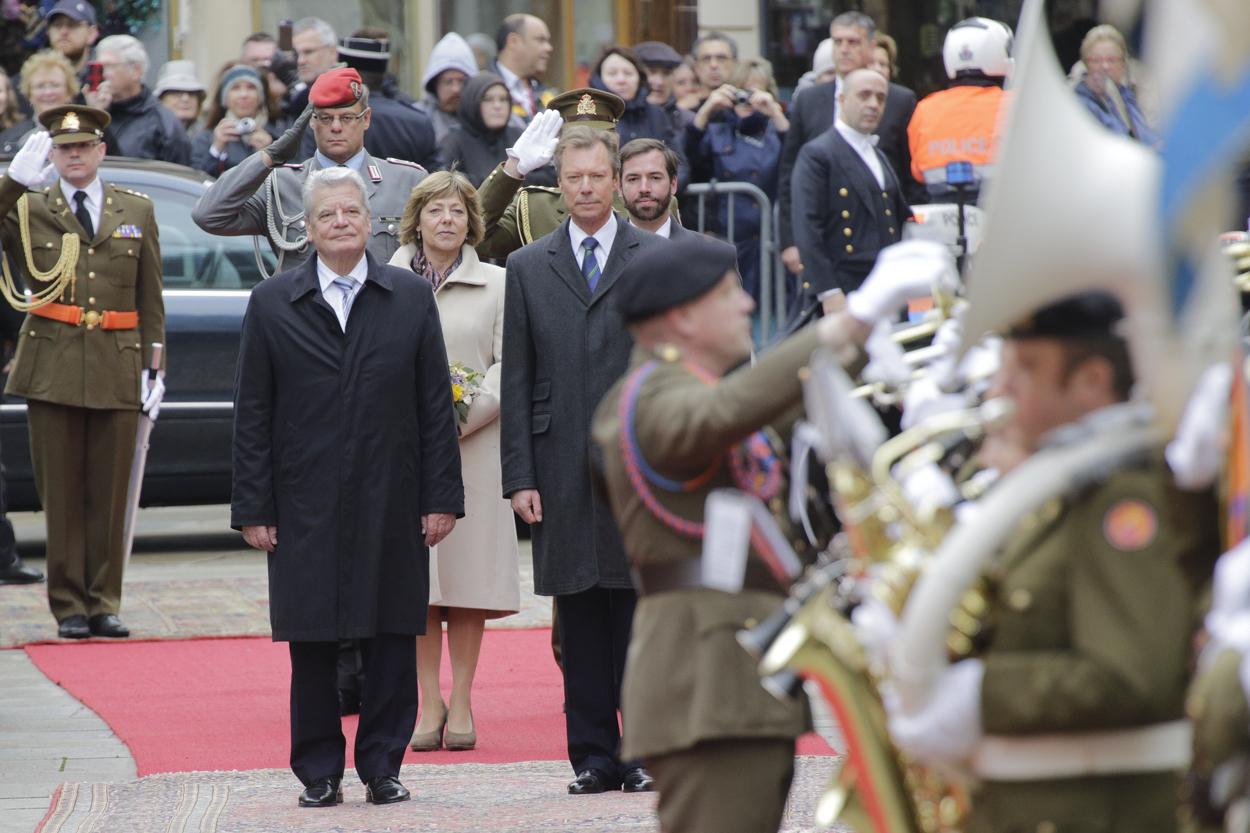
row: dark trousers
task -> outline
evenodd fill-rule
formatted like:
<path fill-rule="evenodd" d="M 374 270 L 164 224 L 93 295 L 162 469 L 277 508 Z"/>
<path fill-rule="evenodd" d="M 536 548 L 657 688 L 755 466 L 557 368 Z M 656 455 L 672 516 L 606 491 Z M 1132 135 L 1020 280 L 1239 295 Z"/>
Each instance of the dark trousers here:
<path fill-rule="evenodd" d="M 636 597 L 633 589 L 612 589 L 595 587 L 583 592 L 554 596 L 562 658 L 568 754 L 574 771 L 579 773 L 590 768 L 601 770 L 610 783 L 638 765 L 619 761 L 621 734 L 618 720 L 621 687 Z"/>
<path fill-rule="evenodd" d="M 139 415 L 139 410 L 106 410 L 72 407 L 34 400 L 27 401 L 30 447 L 36 486 L 45 514 L 47 529 L 47 588 L 50 608 L 58 623 L 71 615 L 116 614 L 120 608 L 125 557 L 124 542 L 126 501 Z"/>
<path fill-rule="evenodd" d="M 361 781 L 380 776 L 398 776 L 403 757 L 414 730 L 418 705 L 414 635 L 379 634 L 372 638 L 358 640 L 364 671 L 359 724 L 355 742 L 355 765 Z M 342 731 L 337 692 L 338 642 L 291 642 L 291 769 L 306 786 L 319 777 L 343 777 L 346 741 Z"/>

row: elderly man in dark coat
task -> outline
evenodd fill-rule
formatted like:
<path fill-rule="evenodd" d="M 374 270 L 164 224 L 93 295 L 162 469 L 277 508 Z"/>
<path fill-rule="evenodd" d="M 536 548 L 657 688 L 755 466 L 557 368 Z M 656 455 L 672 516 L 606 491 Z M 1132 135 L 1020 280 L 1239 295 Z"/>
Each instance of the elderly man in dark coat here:
<path fill-rule="evenodd" d="M 572 124 L 564 129 L 555 153 L 556 172 L 569 217 L 548 235 L 513 253 L 507 260 L 501 408 L 502 487 L 521 519 L 532 525 L 536 593 L 554 596 L 562 654 L 568 753 L 577 778 L 568 786 L 572 794 L 598 793 L 606 789 L 649 790 L 652 781 L 638 765 L 620 761 L 619 696 L 635 598 L 622 545 L 605 493 L 592 475 L 590 427 L 595 405 L 627 367 L 632 343 L 615 302 L 624 266 L 650 245 L 668 245 L 656 236 L 637 229 L 612 211 L 618 168 L 617 135 L 610 131 Z"/>
<path fill-rule="evenodd" d="M 431 286 L 411 273 L 379 263 L 366 253 L 370 217 L 366 187 L 358 173 L 345 167 L 310 173 L 304 186 L 304 206 L 317 256 L 254 289 L 244 320 L 236 384 L 232 523 L 252 546 L 268 552 L 273 639 L 291 642 L 292 769 L 305 786 L 301 806 L 330 806 L 339 802 L 346 757 L 335 684 L 338 639 L 359 639 L 366 674 L 354 760 L 370 803 L 389 803 L 410 797 L 397 776 L 417 712 L 415 636 L 424 632 L 428 599 L 428 553 L 463 514 L 463 487 L 446 351 Z"/>

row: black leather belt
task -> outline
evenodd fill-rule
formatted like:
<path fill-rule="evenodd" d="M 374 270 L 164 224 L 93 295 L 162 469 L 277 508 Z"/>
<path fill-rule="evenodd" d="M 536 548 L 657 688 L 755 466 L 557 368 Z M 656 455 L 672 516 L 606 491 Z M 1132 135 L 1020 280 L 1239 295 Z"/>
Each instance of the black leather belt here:
<path fill-rule="evenodd" d="M 632 567 L 631 571 L 633 583 L 639 597 L 644 597 L 660 593 L 703 588 L 702 565 L 699 559 L 684 558 L 674 561 Z M 753 559 L 747 561 L 742 589 L 778 593 L 784 592 L 766 567 Z"/>

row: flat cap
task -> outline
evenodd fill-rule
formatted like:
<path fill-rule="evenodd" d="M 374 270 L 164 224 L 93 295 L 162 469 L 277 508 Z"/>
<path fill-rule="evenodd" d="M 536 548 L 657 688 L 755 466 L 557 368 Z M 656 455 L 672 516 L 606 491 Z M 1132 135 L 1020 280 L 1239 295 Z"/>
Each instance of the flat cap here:
<path fill-rule="evenodd" d="M 362 37 L 347 37 L 340 40 L 337 49 L 338 60 L 359 71 L 386 73 L 390 57 L 389 41 L 385 39 L 378 39 Z"/>
<path fill-rule="evenodd" d="M 1032 314 L 1010 326 L 1005 336 L 1014 339 L 1041 338 L 1075 339 L 1119 338 L 1118 325 L 1124 316 L 1123 306 L 1117 298 L 1109 293 L 1100 291 L 1092 291 L 1070 296 L 1036 310 Z"/>
<path fill-rule="evenodd" d="M 96 11 L 91 3 L 86 0 L 60 0 L 45 14 L 45 19 L 50 21 L 54 15 L 64 15 L 76 21 L 85 22 L 91 25 L 96 25 L 97 21 Z"/>
<path fill-rule="evenodd" d="M 733 245 L 700 234 L 684 236 L 678 240 L 650 247 L 635 258 L 626 268 L 619 282 L 621 295 L 619 308 L 626 321 L 632 323 L 648 319 L 696 299 L 715 287 L 729 272 L 737 270 L 736 250 Z"/>
<path fill-rule="evenodd" d="M 65 144 L 104 139 L 104 130 L 111 121 L 111 116 L 107 111 L 84 105 L 64 105 L 44 111 L 38 117 L 38 121 L 50 134 L 53 144 Z"/>
<path fill-rule="evenodd" d="M 341 67 L 328 70 L 319 75 L 310 89 L 309 100 L 316 108 L 334 108 L 351 106 L 362 98 L 365 88 L 358 71 L 350 67 Z"/>
<path fill-rule="evenodd" d="M 636 44 L 631 48 L 640 62 L 646 65 L 671 68 L 675 68 L 683 62 L 682 56 L 669 44 L 658 41 L 645 41 Z"/>
<path fill-rule="evenodd" d="M 625 102 L 613 93 L 591 88 L 582 88 L 568 91 L 556 96 L 548 103 L 547 108 L 559 111 L 565 124 L 580 124 L 590 127 L 604 129 L 614 129 L 625 108 Z"/>

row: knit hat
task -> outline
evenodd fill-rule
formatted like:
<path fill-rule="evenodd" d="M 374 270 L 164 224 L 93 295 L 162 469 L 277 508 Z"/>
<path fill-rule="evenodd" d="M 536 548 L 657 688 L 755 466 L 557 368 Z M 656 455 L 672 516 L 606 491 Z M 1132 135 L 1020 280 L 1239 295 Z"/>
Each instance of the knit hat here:
<path fill-rule="evenodd" d="M 252 84 L 258 92 L 263 100 L 265 92 L 263 83 L 259 72 L 251 66 L 241 64 L 230 68 L 222 77 L 217 93 L 221 106 L 226 107 L 226 98 L 231 86 L 240 81 Z"/>

